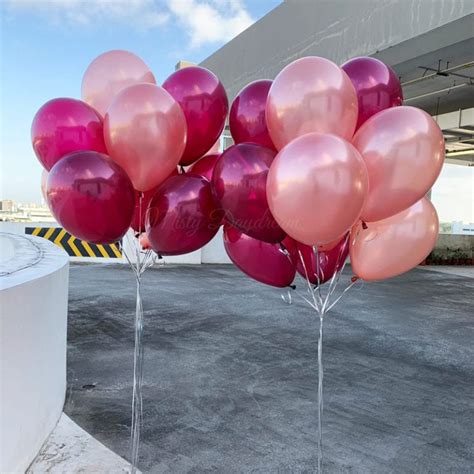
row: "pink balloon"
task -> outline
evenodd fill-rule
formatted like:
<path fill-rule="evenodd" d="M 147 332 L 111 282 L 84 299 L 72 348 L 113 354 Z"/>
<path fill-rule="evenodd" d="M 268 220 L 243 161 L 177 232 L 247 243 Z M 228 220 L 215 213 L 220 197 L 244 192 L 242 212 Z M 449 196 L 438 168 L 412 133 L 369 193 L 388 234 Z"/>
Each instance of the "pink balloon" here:
<path fill-rule="evenodd" d="M 42 170 L 41 179 L 41 191 L 44 201 L 47 202 L 47 196 L 46 189 L 47 183 L 48 173 L 49 172 L 44 169 Z"/>
<path fill-rule="evenodd" d="M 215 235 L 222 222 L 222 213 L 218 209 L 212 193 L 211 184 L 205 179 L 199 176 L 191 174 L 182 174 L 168 178 L 159 188 L 150 203 L 146 219 L 146 231 L 151 244 L 154 250 L 161 255 L 176 255 L 185 254 L 197 250 L 209 242 Z"/>
<path fill-rule="evenodd" d="M 304 278 L 308 278 L 312 284 L 317 284 L 319 274 L 319 283 L 322 284 L 330 280 L 336 272 L 342 268 L 349 253 L 349 242 L 346 234 L 331 250 L 325 251 L 318 249 L 316 258 L 316 253 L 312 247 L 296 241 L 289 236 L 283 241 L 283 245 L 288 251 L 298 273 Z"/>
<path fill-rule="evenodd" d="M 173 73 L 163 84 L 163 88 L 169 92 L 180 105 L 186 118 L 187 130 L 186 147 L 181 157 L 180 164 L 189 165 L 205 154 L 215 143 L 223 131 L 228 110 L 228 101 L 225 89 L 215 74 L 204 68 L 195 66 L 183 68 Z"/>
<path fill-rule="evenodd" d="M 143 193 L 135 191 L 135 204 L 133 216 L 132 221 L 130 227 L 136 232 L 145 232 L 145 227 L 146 215 L 148 208 L 149 204 L 159 187 L 158 185 L 150 190 Z M 176 167 L 169 176 L 175 176 L 179 175 L 178 169 Z M 143 194 L 142 198 L 141 205 L 140 203 L 140 194 Z"/>
<path fill-rule="evenodd" d="M 218 160 L 221 155 L 220 153 L 215 153 L 206 155 L 193 164 L 187 171 L 187 173 L 191 173 L 196 174 L 201 176 L 211 182 L 214 168 Z"/>
<path fill-rule="evenodd" d="M 229 117 L 229 125 L 231 134 L 236 144 L 245 142 L 258 144 L 275 150 L 275 148 L 269 134 L 265 117 L 265 111 L 267 98 L 272 82 L 271 80 L 257 80 L 244 87 L 239 93 L 234 100 L 231 107 Z"/>
<path fill-rule="evenodd" d="M 96 111 L 82 101 L 69 98 L 59 98 L 48 101 L 40 108 L 34 117 L 31 130 L 32 144 L 36 155 L 43 166 L 48 171 L 64 156 L 75 151 L 88 150 L 100 152 L 106 152 L 103 136 L 102 120 Z"/>
<path fill-rule="evenodd" d="M 374 222 L 391 216 L 407 208 L 422 198 L 430 189 L 439 175 L 444 161 L 445 151 L 443 134 L 434 120 L 426 112 L 413 107 L 401 106 L 382 111 L 370 118 L 358 131 L 353 140 L 353 144 L 360 152 L 366 164 L 369 176 L 369 192 L 360 218 L 367 222 Z"/>
<path fill-rule="evenodd" d="M 134 205 L 134 191 L 131 183 L 125 171 L 121 168 L 106 155 L 89 151 L 82 151 L 69 154 L 54 165 L 49 174 L 47 182 L 47 194 L 49 207 L 57 221 L 70 233 L 76 237 L 94 243 L 111 243 L 120 240 L 125 234 L 130 226 Z"/>
<path fill-rule="evenodd" d="M 326 59 L 319 57 L 310 56 L 296 60 L 285 67 L 276 77 L 270 89 L 266 106 L 266 119 L 269 132 L 275 146 L 279 150 L 294 139 L 310 132 L 332 133 L 348 140 L 352 138 L 356 126 L 358 115 L 357 96 L 354 88 L 348 76 L 334 63 Z"/>
<path fill-rule="evenodd" d="M 352 268 L 355 274 L 361 278 L 368 281 L 381 280 L 399 275 L 413 268 L 425 259 L 434 247 L 437 239 L 439 228 L 438 216 L 433 205 L 427 198 L 424 197 L 407 209 L 395 215 L 377 222 L 368 223 L 365 230 L 360 222 L 351 231 L 350 255 Z"/>
<path fill-rule="evenodd" d="M 150 242 L 146 233 L 147 232 L 144 232 L 139 235 L 139 243 L 141 247 L 143 250 L 147 250 L 152 249 Z"/>
<path fill-rule="evenodd" d="M 243 233 L 229 224 L 225 224 L 224 229 L 224 246 L 229 257 L 232 261 L 239 269 L 250 277 L 260 282 L 273 286 L 282 288 L 290 285 L 294 278 L 295 274 L 295 267 L 288 257 L 281 249 L 279 244 L 266 243 L 253 238 Z"/>
<path fill-rule="evenodd" d="M 137 84 L 129 87 L 121 91 L 116 97 L 109 108 L 104 120 L 104 133 L 107 149 L 112 159 L 125 169 L 137 191 L 147 191 L 158 185 L 166 179 L 176 167 L 184 149 L 186 137 L 186 122 L 181 109 L 176 101 L 161 87 L 150 84 Z"/>
<path fill-rule="evenodd" d="M 341 138 L 330 134 L 311 133 L 296 139 L 280 151 L 270 167 L 267 182 L 267 197 L 272 214 L 283 230 L 297 241 L 310 245 L 319 245 L 339 239 L 348 231 L 359 218 L 367 191 L 368 185 L 367 171 L 363 159 L 353 146 Z"/>
<path fill-rule="evenodd" d="M 151 71 L 141 58 L 130 52 L 121 50 L 114 50 L 102 54 L 95 59 L 89 66 L 84 75 L 82 83 L 82 96 L 83 100 L 92 106 L 103 116 L 104 116 L 109 106 L 117 94 L 126 87 L 136 84 L 143 83 L 157 84 Z"/>
<path fill-rule="evenodd" d="M 356 91 L 358 100 L 358 116 L 357 129 L 370 117 L 383 110 L 396 106 L 400 106 L 403 101 L 403 94 L 399 79 L 392 69 L 381 61 L 375 58 L 367 57 L 357 57 L 346 62 L 341 67 L 349 77 Z"/>
<path fill-rule="evenodd" d="M 285 233 L 275 220 L 270 211 L 267 200 L 266 186 L 268 171 L 276 153 L 275 151 L 255 144 L 244 143 L 230 146 L 221 156 L 215 166 L 212 181 L 215 195 L 221 207 L 225 212 L 226 220 L 248 235 L 259 240 L 272 243 L 281 242 L 285 236 Z"/>

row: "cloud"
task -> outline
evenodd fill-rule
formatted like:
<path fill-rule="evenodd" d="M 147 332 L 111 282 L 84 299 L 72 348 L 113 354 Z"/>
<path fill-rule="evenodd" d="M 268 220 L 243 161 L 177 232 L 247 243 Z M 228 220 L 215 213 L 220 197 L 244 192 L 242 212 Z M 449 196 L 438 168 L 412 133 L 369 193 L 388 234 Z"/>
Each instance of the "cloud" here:
<path fill-rule="evenodd" d="M 190 44 L 191 48 L 197 48 L 206 44 L 211 44 L 230 40 L 250 26 L 254 21 L 240 0 L 211 0 L 207 1 L 189 0 L 168 0 L 168 5 L 170 10 L 175 16 L 184 28 L 190 40 Z"/>
<path fill-rule="evenodd" d="M 103 26 L 104 22 L 113 23 L 123 23 L 139 29 L 150 29 L 165 25 L 170 17 L 168 9 L 164 3 L 158 3 L 153 0 L 6 0 L 5 4 L 10 11 L 22 11 L 40 15 L 55 24 L 62 24 L 68 26 Z"/>
<path fill-rule="evenodd" d="M 148 30 L 164 26 L 172 21 L 183 29 L 189 41 L 190 48 L 195 49 L 208 44 L 222 43 L 231 39 L 250 26 L 254 21 L 241 0 L 4 0 L 3 4 L 12 12 L 21 11 L 38 15 L 57 25 L 88 27 L 103 27 L 104 23 L 111 24 L 122 24 L 143 30 Z"/>

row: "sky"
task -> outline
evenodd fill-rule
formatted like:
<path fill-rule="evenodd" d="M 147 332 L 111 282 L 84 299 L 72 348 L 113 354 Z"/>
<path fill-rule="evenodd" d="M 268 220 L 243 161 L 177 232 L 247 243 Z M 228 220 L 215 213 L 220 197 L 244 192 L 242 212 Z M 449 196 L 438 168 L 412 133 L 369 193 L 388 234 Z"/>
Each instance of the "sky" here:
<path fill-rule="evenodd" d="M 40 179 L 42 168 L 32 150 L 30 139 L 30 126 L 36 111 L 47 101 L 56 97 L 80 97 L 80 87 L 83 74 L 90 62 L 101 53 L 113 49 L 126 49 L 139 55 L 152 69 L 159 84 L 174 71 L 175 64 L 182 59 L 198 63 L 278 5 L 282 0 L 13 0 L 0 0 L 1 25 L 0 36 L 0 111 L 0 152 L 1 164 L 0 199 L 13 199 L 18 202 L 41 202 Z M 474 169 L 446 164 L 432 192 L 432 199 L 437 208 L 441 221 L 461 220 L 474 223 Z"/>
<path fill-rule="evenodd" d="M 180 59 L 199 63 L 271 10 L 280 4 L 280 0 L 26 0 L 0 0 L 1 25 L 0 40 L 0 110 L 0 146 L 1 168 L 0 199 L 12 199 L 18 202 L 41 202 L 40 179 L 42 168 L 35 156 L 31 146 L 30 133 L 31 122 L 37 110 L 47 101 L 56 97 L 70 97 L 79 98 L 82 76 L 90 62 L 101 53 L 114 49 L 124 49 L 135 53 L 147 63 L 154 73 L 158 83 L 162 83 L 174 70 L 175 65 Z"/>

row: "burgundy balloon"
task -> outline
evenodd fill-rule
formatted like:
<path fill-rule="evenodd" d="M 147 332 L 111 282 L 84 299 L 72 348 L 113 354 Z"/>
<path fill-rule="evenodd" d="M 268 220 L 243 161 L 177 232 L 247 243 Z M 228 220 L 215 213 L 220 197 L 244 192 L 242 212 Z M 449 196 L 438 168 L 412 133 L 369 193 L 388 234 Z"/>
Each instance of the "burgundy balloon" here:
<path fill-rule="evenodd" d="M 214 168 L 220 156 L 220 152 L 206 155 L 193 164 L 187 171 L 187 173 L 192 173 L 201 176 L 211 182 Z"/>
<path fill-rule="evenodd" d="M 111 243 L 120 240 L 129 229 L 134 207 L 134 192 L 132 184 L 125 171 L 106 155 L 91 151 L 83 151 L 69 154 L 54 165 L 48 176 L 47 185 L 47 196 L 49 206 L 55 218 L 69 233 L 83 240 L 94 243 Z"/>
<path fill-rule="evenodd" d="M 63 156 L 75 151 L 87 150 L 101 152 L 106 152 L 103 135 L 102 121 L 98 113 L 86 103 L 79 100 L 68 98 L 59 98 L 48 101 L 40 108 L 34 117 L 31 130 L 31 138 L 34 151 L 44 168 L 49 171 Z"/>
<path fill-rule="evenodd" d="M 349 77 L 356 91 L 358 100 L 359 112 L 356 130 L 369 118 L 379 112 L 388 108 L 401 105 L 403 101 L 403 94 L 400 82 L 396 74 L 388 65 L 377 59 L 369 57 L 357 57 L 346 62 L 341 67 Z"/>
<path fill-rule="evenodd" d="M 135 190 L 135 204 L 133 216 L 132 221 L 130 227 L 136 232 L 145 232 L 145 223 L 147 210 L 150 202 L 160 185 L 158 185 L 152 189 L 143 193 L 141 205 L 141 214 L 140 211 L 140 192 Z M 177 167 L 169 176 L 175 176 L 179 174 Z"/>
<path fill-rule="evenodd" d="M 224 87 L 215 74 L 204 68 L 195 66 L 181 69 L 169 76 L 163 84 L 163 88 L 169 92 L 180 105 L 185 115 L 187 127 L 187 135 L 186 146 L 181 158 L 180 164 L 189 165 L 210 150 L 221 134 L 224 127 L 228 109 L 228 100 Z"/>
<path fill-rule="evenodd" d="M 290 285 L 294 278 L 296 272 L 294 264 L 281 249 L 279 244 L 263 242 L 246 235 L 236 228 L 227 223 L 224 226 L 224 246 L 229 257 L 236 266 L 243 272 L 252 278 L 260 282 L 273 286 L 282 288 Z"/>
<path fill-rule="evenodd" d="M 229 116 L 229 125 L 231 134 L 236 144 L 246 142 L 258 144 L 272 149 L 276 149 L 270 137 L 266 123 L 265 112 L 268 93 L 272 84 L 272 80 L 258 80 L 249 84 L 241 90 L 232 103 Z"/>
<path fill-rule="evenodd" d="M 286 234 L 277 223 L 271 213 L 268 205 L 266 193 L 266 184 L 268 171 L 277 151 L 254 144 L 245 143 L 232 146 L 223 153 L 215 166 L 212 181 L 214 188 L 215 194 L 225 214 L 226 220 L 246 234 L 256 239 L 271 243 L 281 242 Z"/>
<path fill-rule="evenodd" d="M 296 241 L 290 237 L 285 238 L 282 244 L 288 251 L 298 273 L 305 279 L 307 275 L 309 280 L 312 284 L 318 284 L 318 276 L 321 285 L 331 279 L 336 272 L 341 269 L 349 253 L 349 242 L 346 234 L 332 249 L 327 251 L 319 250 L 317 252 L 319 263 L 319 268 L 313 247 Z"/>
<path fill-rule="evenodd" d="M 209 181 L 199 176 L 191 174 L 182 174 L 167 179 L 158 189 L 150 203 L 146 218 L 146 231 L 152 248 L 161 255 L 177 255 L 189 253 L 202 247 L 214 237 L 222 221 L 222 213 L 217 208 Z"/>

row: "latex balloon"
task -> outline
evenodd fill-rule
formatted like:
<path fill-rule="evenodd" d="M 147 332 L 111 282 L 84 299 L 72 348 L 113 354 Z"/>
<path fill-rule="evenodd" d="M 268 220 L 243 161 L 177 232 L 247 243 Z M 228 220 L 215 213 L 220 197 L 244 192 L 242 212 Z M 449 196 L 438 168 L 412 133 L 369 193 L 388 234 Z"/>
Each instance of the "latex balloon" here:
<path fill-rule="evenodd" d="M 121 91 L 116 97 L 106 113 L 104 123 L 104 133 L 107 149 L 112 159 L 125 169 L 137 191 L 147 191 L 162 183 L 176 167 L 184 149 L 186 137 L 186 122 L 181 109 L 176 101 L 161 87 L 150 84 L 137 84 L 129 87 Z"/>
<path fill-rule="evenodd" d="M 133 187 L 125 171 L 121 168 L 106 155 L 89 151 L 71 153 L 59 161 L 50 171 L 47 182 L 47 194 L 49 207 L 57 221 L 70 233 L 76 237 L 94 243 L 111 243 L 120 240 L 125 234 L 130 226 L 134 205 L 134 192 Z"/>
<path fill-rule="evenodd" d="M 361 217 L 366 222 L 378 221 L 402 211 L 421 199 L 430 189 L 439 175 L 444 161 L 445 151 L 443 134 L 433 118 L 423 111 L 413 107 L 401 106 L 382 111 L 370 118 L 358 131 L 352 141 L 364 159 L 369 175 L 369 190 Z"/>
<path fill-rule="evenodd" d="M 146 219 L 146 231 L 151 244 L 154 250 L 161 255 L 177 255 L 189 253 L 200 248 L 209 242 L 217 232 L 222 220 L 222 214 L 218 209 L 214 199 L 209 181 L 199 176 L 191 174 L 183 174 L 167 179 L 159 188 L 150 203 Z"/>
<path fill-rule="evenodd" d="M 214 168 L 220 156 L 221 156 L 219 152 L 214 154 L 210 154 L 206 155 L 193 164 L 187 171 L 187 173 L 191 173 L 196 174 L 201 176 L 211 182 Z"/>
<path fill-rule="evenodd" d="M 359 218 L 367 191 L 368 185 L 367 171 L 363 159 L 355 148 L 349 143 L 335 135 L 315 133 L 311 133 L 298 138 L 281 150 L 271 165 L 267 181 L 267 196 L 270 209 L 274 217 L 283 230 L 297 241 L 310 245 L 317 245 L 327 243 L 339 238 L 350 229 Z"/>
<path fill-rule="evenodd" d="M 45 103 L 38 111 L 33 120 L 31 131 L 31 138 L 34 151 L 44 168 L 49 171 L 59 159 L 74 151 L 88 150 L 102 152 L 106 152 L 103 136 L 102 120 L 95 110 L 85 103 L 79 100 L 68 98 L 57 98 Z"/>
<path fill-rule="evenodd" d="M 403 101 L 403 94 L 400 82 L 394 71 L 387 65 L 377 59 L 369 57 L 357 57 L 346 62 L 341 67 L 349 77 L 356 91 L 358 100 L 358 116 L 357 129 L 370 117 L 383 110 L 396 106 L 400 106 Z"/>
<path fill-rule="evenodd" d="M 236 144 L 246 142 L 258 144 L 273 149 L 275 148 L 268 132 L 265 116 L 266 103 L 269 90 L 272 84 L 272 80 L 258 80 L 251 83 L 242 89 L 233 101 L 230 111 L 229 118 L 229 125 L 231 134 Z"/>
<path fill-rule="evenodd" d="M 272 243 L 279 242 L 285 237 L 285 233 L 273 218 L 268 205 L 266 193 L 266 183 L 269 168 L 277 152 L 259 145 L 246 143 L 232 146 L 223 153 L 215 166 L 212 181 L 214 188 L 215 195 L 221 207 L 225 212 L 225 218 L 234 226 L 250 236 L 263 241 Z"/>
<path fill-rule="evenodd" d="M 400 213 L 377 222 L 368 223 L 365 230 L 360 222 L 351 231 L 350 257 L 353 271 L 358 276 L 366 281 L 380 280 L 397 276 L 415 267 L 425 259 L 434 247 L 438 236 L 439 224 L 437 213 L 432 203 L 425 197 Z"/>
<path fill-rule="evenodd" d="M 146 215 L 148 208 L 150 202 L 159 187 L 159 186 L 143 193 L 135 191 L 135 204 L 134 211 L 131 224 L 131 228 L 136 232 L 145 232 L 145 227 Z M 176 167 L 170 175 L 171 176 L 175 176 L 179 175 L 178 169 Z M 140 195 L 141 197 L 141 204 L 140 201 Z"/>
<path fill-rule="evenodd" d="M 271 139 L 278 150 L 296 138 L 311 132 L 332 133 L 348 140 L 352 138 L 356 126 L 358 114 L 357 97 L 355 90 L 348 76 L 337 65 L 326 59 L 319 57 L 310 56 L 296 60 L 284 68 L 276 77 L 270 89 L 266 106 L 266 120 Z"/>
<path fill-rule="evenodd" d="M 139 235 L 139 241 L 140 245 L 143 250 L 148 250 L 152 249 L 151 245 L 148 238 L 147 234 L 144 232 Z"/>
<path fill-rule="evenodd" d="M 332 241 L 322 244 L 317 245 L 319 251 L 329 251 L 336 247 L 340 242 L 342 238 L 343 237 L 340 237 Z"/>
<path fill-rule="evenodd" d="M 189 165 L 205 154 L 214 144 L 220 136 L 223 130 L 228 110 L 228 101 L 225 89 L 217 77 L 210 71 L 201 67 L 187 67 L 174 72 L 163 84 L 163 88 L 169 92 L 180 105 L 186 118 L 187 130 L 186 147 L 181 157 L 180 164 Z"/>
<path fill-rule="evenodd" d="M 330 280 L 336 272 L 342 268 L 349 253 L 349 242 L 347 234 L 330 250 L 326 251 L 320 250 L 315 251 L 313 247 L 296 241 L 288 236 L 282 243 L 284 247 L 288 250 L 290 257 L 294 264 L 299 274 L 304 278 L 308 278 L 312 284 L 317 284 L 319 274 L 319 283 L 322 284 Z"/>
<path fill-rule="evenodd" d="M 151 71 L 141 58 L 130 52 L 121 50 L 113 50 L 102 54 L 95 59 L 88 67 L 84 75 L 82 82 L 82 96 L 83 100 L 92 106 L 103 116 L 117 94 L 122 90 L 131 85 L 142 83 L 147 83 L 156 84 L 154 76 Z"/>
<path fill-rule="evenodd" d="M 48 170 L 47 172 L 44 168 L 42 171 L 41 178 L 41 190 L 42 196 L 45 202 L 47 202 L 47 196 L 46 189 L 48 174 Z"/>
<path fill-rule="evenodd" d="M 242 233 L 242 232 L 229 224 L 225 224 L 224 229 L 224 244 L 227 254 L 232 261 L 239 269 L 252 278 L 260 282 L 273 286 L 282 288 L 290 285 L 294 278 L 295 274 L 295 267 L 291 261 L 280 248 L 280 244 L 274 244 L 260 241 Z"/>

